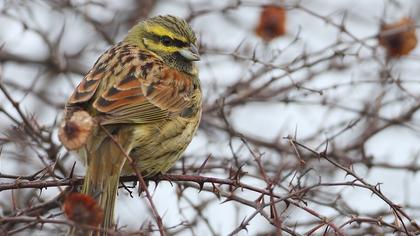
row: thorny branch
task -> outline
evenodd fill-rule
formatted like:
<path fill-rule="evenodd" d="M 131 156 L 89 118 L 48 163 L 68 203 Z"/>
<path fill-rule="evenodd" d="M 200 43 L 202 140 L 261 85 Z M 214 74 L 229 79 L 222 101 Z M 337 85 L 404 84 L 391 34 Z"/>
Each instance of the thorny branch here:
<path fill-rule="evenodd" d="M 264 3 L 259 1 L 237 0 L 200 5 L 194 1 L 164 1 L 144 0 L 116 5 L 103 1 L 7 1 L 0 2 L 0 23 L 11 30 L 0 31 L 0 236 L 43 231 L 52 234 L 65 233 L 67 228 L 76 224 L 63 216 L 61 208 L 65 194 L 75 190 L 83 183 L 83 168 L 76 155 L 64 149 L 57 139 L 57 124 L 67 97 L 101 52 L 120 39 L 133 24 L 155 12 L 165 14 L 164 7 L 181 7 L 187 11 L 184 16 L 199 35 L 201 58 L 200 67 L 203 92 L 203 115 L 197 141 L 168 174 L 144 179 L 135 168 L 132 175 L 120 177 L 119 200 L 128 206 L 139 199 L 131 191 L 139 182 L 139 191 L 144 193 L 149 214 L 135 215 L 140 224 L 130 225 L 121 218 L 116 228 L 107 232 L 111 235 L 146 235 L 152 232 L 170 235 L 186 234 L 235 235 L 244 231 L 265 235 L 419 235 L 420 205 L 411 199 L 419 193 L 410 182 L 415 182 L 420 168 L 418 143 L 419 135 L 420 83 L 416 66 L 420 58 L 415 50 L 396 57 L 388 51 L 390 46 L 412 48 L 413 34 L 419 24 L 400 24 L 411 20 L 394 21 L 406 6 L 398 1 L 382 1 L 384 9 L 378 15 L 371 9 L 356 10 L 347 6 L 310 4 L 303 1 Z M 260 40 L 243 16 L 261 12 L 274 4 L 286 11 L 286 35 L 279 35 L 270 42 Z M 175 209 L 162 208 L 161 200 L 170 201 Z M 220 232 L 220 223 L 228 224 L 227 230 Z M 179 217 L 175 219 L 165 216 L 172 211 Z M 409 38 L 411 45 L 402 45 L 404 37 Z M 223 217 L 208 214 L 216 209 Z M 18 50 L 29 42 L 31 46 L 23 50 Z M 381 207 L 370 209 L 370 202 Z M 398 178 L 400 186 L 392 186 Z M 237 40 L 234 35 L 246 35 Z M 168 190 L 174 194 L 162 196 Z M 392 22 L 399 28 L 386 25 Z M 152 193 L 151 182 L 156 182 Z"/>

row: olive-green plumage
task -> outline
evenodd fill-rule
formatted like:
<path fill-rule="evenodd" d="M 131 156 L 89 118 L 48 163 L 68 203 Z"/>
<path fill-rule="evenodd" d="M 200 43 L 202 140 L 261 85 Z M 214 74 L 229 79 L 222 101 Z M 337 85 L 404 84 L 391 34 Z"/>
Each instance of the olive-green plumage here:
<path fill-rule="evenodd" d="M 71 96 L 66 107 L 66 113 L 81 109 L 87 111 L 91 116 L 96 117 L 135 162 L 137 167 L 145 177 L 167 172 L 184 151 L 191 140 L 198 126 L 201 115 L 201 92 L 197 67 L 194 61 L 199 60 L 196 44 L 196 38 L 191 28 L 185 21 L 173 16 L 159 16 L 140 22 L 134 26 L 123 41 L 112 47 L 101 56 Z M 129 174 L 134 172 L 116 143 L 98 126 L 93 131 L 86 144 L 79 152 L 86 162 L 87 168 L 83 192 L 97 198 L 100 206 L 104 209 L 105 217 L 102 227 L 109 228 L 113 223 L 113 212 L 120 173 Z"/>

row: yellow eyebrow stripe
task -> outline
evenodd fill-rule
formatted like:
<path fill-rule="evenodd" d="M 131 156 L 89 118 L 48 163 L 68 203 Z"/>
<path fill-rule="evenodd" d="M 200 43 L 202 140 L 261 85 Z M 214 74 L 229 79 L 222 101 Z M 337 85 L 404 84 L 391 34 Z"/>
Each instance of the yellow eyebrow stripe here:
<path fill-rule="evenodd" d="M 152 25 L 154 26 L 148 26 L 148 31 L 156 35 L 163 36 L 167 36 L 173 39 L 175 39 L 183 42 L 186 40 L 183 40 L 178 37 L 172 32 L 161 26 L 157 25 Z"/>
<path fill-rule="evenodd" d="M 163 27 L 161 26 L 155 25 L 152 27 L 150 27 L 150 32 L 151 32 L 157 35 L 164 35 L 168 36 L 172 38 L 174 38 L 175 35 L 170 31 Z"/>

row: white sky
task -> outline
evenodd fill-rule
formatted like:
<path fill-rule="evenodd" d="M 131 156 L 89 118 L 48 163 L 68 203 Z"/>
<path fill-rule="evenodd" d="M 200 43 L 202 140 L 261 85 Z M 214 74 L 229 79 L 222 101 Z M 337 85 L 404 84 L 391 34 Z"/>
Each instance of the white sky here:
<path fill-rule="evenodd" d="M 245 46 L 258 47 L 262 58 L 270 57 L 277 49 L 284 50 L 299 32 L 300 41 L 285 50 L 277 63 L 287 62 L 301 53 L 303 48 L 309 52 L 318 51 L 335 42 L 338 29 L 299 10 L 288 11 L 287 25 L 288 33 L 285 37 L 275 40 L 265 50 L 261 41 L 252 34 L 258 18 L 259 9 L 250 5 L 231 12 L 224 18 L 218 13 L 212 13 L 198 18 L 191 23 L 205 46 L 213 48 L 223 48 L 228 54 L 242 41 Z M 314 133 L 321 126 L 326 126 L 356 117 L 357 114 L 337 109 L 332 111 L 313 105 L 291 105 L 287 106 L 283 103 L 263 104 L 254 103 L 234 110 L 232 116 L 234 126 L 241 132 L 268 140 L 293 134 L 297 130 L 298 137 L 304 138 Z M 381 0 L 362 1 L 340 0 L 302 0 L 304 6 L 322 15 L 330 15 L 334 22 L 339 23 L 343 12 L 347 13 L 347 27 L 350 32 L 360 38 L 375 35 L 378 31 L 378 25 L 384 13 L 384 3 L 389 2 Z M 395 127 L 377 135 L 366 144 L 366 153 L 374 157 L 375 161 L 402 164 L 412 163 L 414 154 L 420 152 L 420 134 L 401 127 Z M 369 171 L 363 168 L 356 167 L 356 171 L 371 184 L 382 182 L 381 191 L 396 203 L 405 204 L 413 204 L 418 207 L 420 176 L 416 174 L 379 169 Z M 215 83 L 223 87 L 231 84 L 242 76 L 249 76 L 249 72 L 256 68 L 250 64 L 246 68 L 224 56 L 206 56 L 201 63 L 201 77 L 205 96 L 214 99 L 218 91 L 212 91 L 209 87 Z M 30 33 L 23 33 L 20 25 L 10 21 L 0 19 L 0 31 L 0 45 L 5 42 L 5 47 L 16 53 L 28 55 L 34 58 L 41 58 L 47 49 L 38 36 Z M 309 85 L 313 88 L 321 89 L 340 82 L 378 79 L 377 71 L 378 65 L 370 61 L 354 65 L 344 71 L 332 71 L 323 74 Z M 242 219 L 252 213 L 253 209 L 245 207 L 241 208 L 239 217 L 234 214 L 237 203 L 215 203 L 205 211 L 205 215 L 209 216 L 210 222 L 223 235 L 231 232 Z M 178 211 L 177 200 L 174 187 L 165 182 L 160 184 L 154 192 L 154 202 L 168 227 L 178 224 L 183 220 Z M 130 198 L 121 190 L 117 210 L 119 222 L 134 230 L 148 217 L 144 199 Z M 348 204 L 363 213 L 374 212 L 380 209 L 388 209 L 386 205 L 366 191 L 348 187 L 343 193 Z M 226 137 L 208 144 L 203 131 L 199 132 L 187 151 L 187 155 L 205 156 L 209 153 L 217 155 L 230 155 Z M 177 4 L 188 2 L 197 10 L 211 8 L 215 4 L 222 8 L 224 1 L 161 1 L 150 15 L 165 14 L 173 14 L 186 17 L 186 5 Z M 70 17 L 66 23 L 66 35 L 61 51 L 72 52 L 90 38 L 95 37 L 88 29 L 74 27 L 80 25 L 80 19 Z M 339 98 L 346 93 L 345 100 L 336 100 L 339 104 L 351 107 L 360 107 L 360 102 L 368 96 L 377 96 L 372 86 L 360 86 L 357 91 L 351 91 L 348 86 L 341 89 L 327 91 L 324 95 L 329 98 Z M 403 79 L 419 80 L 419 47 L 408 57 L 395 64 L 394 73 Z M 40 102 L 30 96 L 25 97 L 22 93 L 13 93 L 14 97 L 22 102 L 24 110 L 35 114 L 41 124 L 49 124 L 56 118 L 52 109 L 32 110 Z M 16 82 L 28 87 L 37 71 L 12 65 L 2 69 L 4 79 L 15 78 Z M 416 16 L 418 4 L 413 1 L 399 1 L 402 7 L 398 9 L 391 7 L 386 10 L 386 20 L 395 20 L 407 15 Z M 63 21 L 50 22 L 52 13 L 47 11 L 39 12 L 35 11 L 37 21 L 32 23 L 41 25 L 44 30 L 58 33 Z M 68 99 L 59 94 L 70 94 L 73 88 L 69 83 L 63 80 L 51 82 L 56 91 L 46 91 L 57 97 L 57 101 L 64 101 Z M 0 171 L 6 173 L 30 173 L 30 170 L 23 169 L 14 162 L 2 157 L 0 161 Z M 248 228 L 249 236 L 272 228 L 261 217 L 257 217 Z M 214 198 L 212 194 L 189 189 L 189 196 L 192 201 L 200 202 L 205 199 Z M 98 44 L 86 60 L 87 70 L 107 45 Z M 337 139 L 338 145 L 344 145 L 361 131 L 356 127 Z M 383 111 L 383 116 L 390 117 L 397 114 L 403 108 L 400 104 Z M 306 213 L 291 211 L 288 223 L 308 217 Z M 188 204 L 181 200 L 181 207 L 190 221 L 193 216 L 191 209 L 185 208 Z M 199 235 L 207 235 L 209 231 L 203 223 L 195 232 Z M 0 193 L 0 206 L 10 199 L 10 193 Z M 417 95 L 420 91 L 419 83 L 414 83 L 408 89 Z M 351 180 L 342 173 L 333 177 L 337 181 Z M 401 91 L 391 87 L 389 97 L 398 96 Z M 0 102 L 7 110 L 12 108 L 0 94 Z M 319 143 L 312 143 L 316 146 L 332 133 L 319 134 Z M 319 101 L 320 97 L 312 93 L 306 100 Z M 292 74 L 293 80 L 298 80 L 306 74 Z M 108 14 L 99 12 L 97 17 L 107 19 Z M 57 191 L 49 190 L 44 193 L 52 197 Z M 6 123 L 0 122 L 0 132 L 7 127 Z M 266 158 L 280 158 L 275 154 L 268 153 Z M 420 130 L 419 114 L 414 125 Z M 322 175 L 322 170 L 316 170 L 313 176 Z M 285 80 L 275 84 L 288 84 L 291 80 Z M 44 84 L 38 83 L 34 88 L 41 89 Z M 75 77 L 71 80 L 77 83 L 81 78 Z M 80 165 L 77 174 L 84 174 Z M 251 199 L 255 197 L 251 193 L 245 192 Z M 326 216 L 332 212 L 324 208 Z M 122 39 L 124 31 L 117 36 Z M 247 235 L 244 230 L 239 235 Z M 304 91 L 295 91 L 298 95 Z M 259 3 L 259 1 L 244 1 L 249 2 Z"/>

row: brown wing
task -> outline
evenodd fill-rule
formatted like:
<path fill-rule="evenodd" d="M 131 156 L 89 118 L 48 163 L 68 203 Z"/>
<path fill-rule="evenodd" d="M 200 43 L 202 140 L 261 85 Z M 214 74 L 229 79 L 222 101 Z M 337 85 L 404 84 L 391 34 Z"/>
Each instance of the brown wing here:
<path fill-rule="evenodd" d="M 112 77 L 114 73 L 113 69 L 115 66 L 115 62 L 114 58 L 129 54 L 124 48 L 122 43 L 119 43 L 111 48 L 101 55 L 92 68 L 76 88 L 71 96 L 67 102 L 68 107 L 69 106 L 83 103 L 89 101 L 93 96 L 96 92 L 100 84 L 108 83 L 112 82 L 110 78 Z"/>
<path fill-rule="evenodd" d="M 94 110 L 95 115 L 100 114 L 104 117 L 103 124 L 129 123 L 146 123 L 158 121 L 180 113 L 191 106 L 191 98 L 195 87 L 193 84 L 191 76 L 163 65 L 162 61 L 149 53 L 138 49 L 134 46 L 123 44 L 119 44 L 107 51 L 98 61 L 93 68 L 79 85 L 68 102 L 70 104 L 91 103 Z"/>

